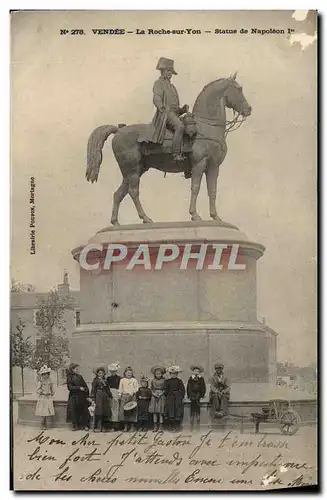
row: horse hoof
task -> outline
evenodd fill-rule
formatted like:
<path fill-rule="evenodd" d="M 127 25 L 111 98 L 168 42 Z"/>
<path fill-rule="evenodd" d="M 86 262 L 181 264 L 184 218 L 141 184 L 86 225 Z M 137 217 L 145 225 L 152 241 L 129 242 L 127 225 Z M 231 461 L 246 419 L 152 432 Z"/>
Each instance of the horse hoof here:
<path fill-rule="evenodd" d="M 222 221 L 222 220 L 217 214 L 215 215 L 210 215 L 211 218 L 216 221 Z"/>
<path fill-rule="evenodd" d="M 199 221 L 203 219 L 197 214 L 196 215 L 192 215 L 191 220 L 194 221 Z"/>
<path fill-rule="evenodd" d="M 111 224 L 115 226 L 119 226 L 120 225 L 118 221 L 119 220 L 113 220 L 112 218 L 111 223 Z"/>
<path fill-rule="evenodd" d="M 144 224 L 153 223 L 153 220 L 149 218 L 145 218 L 144 220 L 143 218 L 143 222 Z"/>

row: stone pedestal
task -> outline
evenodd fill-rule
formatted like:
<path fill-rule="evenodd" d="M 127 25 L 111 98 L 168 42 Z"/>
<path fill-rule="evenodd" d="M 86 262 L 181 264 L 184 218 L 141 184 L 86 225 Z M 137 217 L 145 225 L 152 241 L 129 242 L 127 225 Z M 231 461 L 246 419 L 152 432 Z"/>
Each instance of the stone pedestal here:
<path fill-rule="evenodd" d="M 150 375 L 150 368 L 156 363 L 177 364 L 183 369 L 182 378 L 186 381 L 189 375 L 189 365 L 196 362 L 204 366 L 206 380 L 212 372 L 215 361 L 222 361 L 232 382 L 273 382 L 276 357 L 276 333 L 257 319 L 256 277 L 257 261 L 264 253 L 264 246 L 251 241 L 234 226 L 228 223 L 204 222 L 162 223 L 109 227 L 100 231 L 82 246 L 73 250 L 73 257 L 79 261 L 81 251 L 88 242 L 103 246 L 103 251 L 93 251 L 90 262 L 103 261 L 108 244 L 122 244 L 128 247 L 129 252 L 125 261 L 112 264 L 111 269 L 90 271 L 80 267 L 80 286 L 81 324 L 73 335 L 71 346 L 71 359 L 80 364 L 87 379 L 91 379 L 93 366 L 102 364 L 106 366 L 112 361 L 119 361 L 122 367 L 132 365 L 138 378 L 141 372 Z M 202 244 L 208 244 L 203 270 L 196 269 L 196 259 L 190 259 L 187 269 L 180 269 L 181 257 L 171 262 L 164 263 L 161 270 L 154 269 L 160 244 L 177 244 L 182 255 L 187 245 L 192 245 L 192 252 L 197 252 Z M 145 269 L 143 265 L 137 265 L 131 270 L 126 269 L 128 259 L 141 244 L 148 246 L 151 257 L 151 269 Z M 207 269 L 213 262 L 215 251 L 212 245 L 227 244 L 222 257 L 223 269 Z M 227 269 L 232 245 L 239 245 L 237 263 L 245 265 L 243 270 Z"/>

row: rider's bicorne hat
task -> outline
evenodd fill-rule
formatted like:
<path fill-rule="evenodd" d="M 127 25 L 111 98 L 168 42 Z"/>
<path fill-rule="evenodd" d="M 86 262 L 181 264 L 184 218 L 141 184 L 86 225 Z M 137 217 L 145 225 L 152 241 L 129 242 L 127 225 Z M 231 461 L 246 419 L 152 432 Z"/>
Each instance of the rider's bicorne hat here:
<path fill-rule="evenodd" d="M 157 64 L 156 69 L 158 70 L 171 69 L 173 73 L 173 74 L 177 75 L 177 74 L 174 68 L 174 61 L 171 59 L 166 58 L 161 56 Z"/>

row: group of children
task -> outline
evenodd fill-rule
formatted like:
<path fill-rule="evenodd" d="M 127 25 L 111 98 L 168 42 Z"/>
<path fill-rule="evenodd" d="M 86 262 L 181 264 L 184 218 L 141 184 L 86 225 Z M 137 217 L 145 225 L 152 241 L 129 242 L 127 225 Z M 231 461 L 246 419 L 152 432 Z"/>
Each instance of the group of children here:
<path fill-rule="evenodd" d="M 95 431 L 116 430 L 121 429 L 125 431 L 140 429 L 147 430 L 151 428 L 155 431 L 163 429 L 164 418 L 167 418 L 168 428 L 173 431 L 180 429 L 183 418 L 184 408 L 185 387 L 182 381 L 178 376 L 181 370 L 178 366 L 171 366 L 167 371 L 165 367 L 157 365 L 150 370 L 153 376 L 151 383 L 146 376 L 142 375 L 139 383 L 135 378 L 131 366 L 125 369 L 122 377 L 118 376 L 119 364 L 111 364 L 108 368 L 110 375 L 105 379 L 105 369 L 101 367 L 95 370 L 95 377 L 92 383 L 91 397 L 93 402 L 93 409 L 92 413 Z M 104 393 L 109 400 L 104 401 Z M 169 378 L 165 377 L 168 371 Z M 99 385 L 103 386 L 100 390 Z"/>
<path fill-rule="evenodd" d="M 118 363 L 112 363 L 108 368 L 108 377 L 104 367 L 99 367 L 94 370 L 95 375 L 90 392 L 87 384 L 79 371 L 79 365 L 71 364 L 67 372 L 67 386 L 69 393 L 67 408 L 67 422 L 72 423 L 74 430 L 81 429 L 89 430 L 92 426 L 95 432 L 115 430 L 147 430 L 151 428 L 155 431 L 163 429 L 164 419 L 170 431 L 176 431 L 180 430 L 184 414 L 184 400 L 186 392 L 190 402 L 190 421 L 191 429 L 200 427 L 200 403 L 206 392 L 206 386 L 203 376 L 203 368 L 198 365 L 191 366 L 192 373 L 188 380 L 186 389 L 179 375 L 181 371 L 178 366 L 172 366 L 166 370 L 165 366 L 157 365 L 150 370 L 153 376 L 151 382 L 142 374 L 139 384 L 134 376 L 132 368 L 128 366 L 121 377 L 118 373 L 120 367 Z M 54 415 L 53 400 L 54 390 L 49 376 L 51 371 L 44 365 L 39 372 L 40 379 L 37 390 L 39 397 L 36 407 L 36 414 L 42 416 L 42 426 L 46 428 L 46 418 Z M 217 404 L 221 405 L 221 391 L 215 391 L 214 384 L 222 384 L 223 373 L 219 371 L 223 365 L 215 365 L 216 373 L 212 380 L 210 392 L 217 398 Z M 228 395 L 230 390 L 226 384 Z M 214 398 L 214 407 L 217 412 Z"/>

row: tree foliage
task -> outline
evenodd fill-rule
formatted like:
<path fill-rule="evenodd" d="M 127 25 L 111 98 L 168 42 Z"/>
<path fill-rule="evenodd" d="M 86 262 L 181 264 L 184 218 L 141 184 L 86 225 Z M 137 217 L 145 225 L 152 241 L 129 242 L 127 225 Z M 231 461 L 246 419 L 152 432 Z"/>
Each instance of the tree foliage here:
<path fill-rule="evenodd" d="M 35 292 L 35 287 L 29 284 L 25 284 L 18 281 L 14 279 L 12 279 L 11 282 L 11 292 L 14 293 L 18 293 Z"/>
<path fill-rule="evenodd" d="M 22 393 L 24 396 L 24 368 L 31 368 L 34 351 L 34 346 L 29 337 L 24 337 L 24 330 L 27 324 L 19 318 L 18 322 L 15 326 L 11 326 L 11 363 L 13 367 L 15 366 L 20 368 L 21 374 Z"/>
<path fill-rule="evenodd" d="M 277 376 L 281 377 L 284 376 L 296 377 L 299 376 L 305 380 L 312 381 L 316 380 L 317 376 L 317 369 L 316 364 L 312 364 L 305 366 L 300 367 L 288 361 L 284 363 L 278 361 L 276 365 L 277 367 Z"/>
<path fill-rule="evenodd" d="M 16 366 L 22 368 L 29 367 L 33 354 L 34 346 L 29 337 L 24 338 L 23 332 L 27 324 L 19 318 L 18 323 L 15 327 L 11 326 L 11 360 L 12 366 Z"/>
<path fill-rule="evenodd" d="M 60 368 L 66 365 L 69 356 L 68 339 L 60 334 L 66 331 L 64 319 L 64 315 L 66 304 L 61 298 L 57 291 L 50 291 L 47 296 L 40 301 L 36 313 L 37 323 L 37 327 L 40 333 L 40 337 L 36 347 L 32 362 L 32 367 L 37 370 L 45 364 L 51 369 L 56 371 Z"/>
<path fill-rule="evenodd" d="M 69 358 L 69 354 L 68 339 L 65 337 L 57 335 L 48 336 L 48 335 L 40 339 L 36 347 L 31 365 L 32 369 L 39 370 L 45 363 L 51 370 L 56 371 L 65 366 Z"/>
<path fill-rule="evenodd" d="M 37 327 L 41 335 L 41 336 L 54 334 L 54 329 L 64 332 L 66 331 L 64 323 L 64 315 L 66 304 L 61 298 L 56 290 L 52 290 L 47 294 L 46 298 L 41 299 L 38 304 L 38 308 L 36 312 L 37 318 Z"/>

